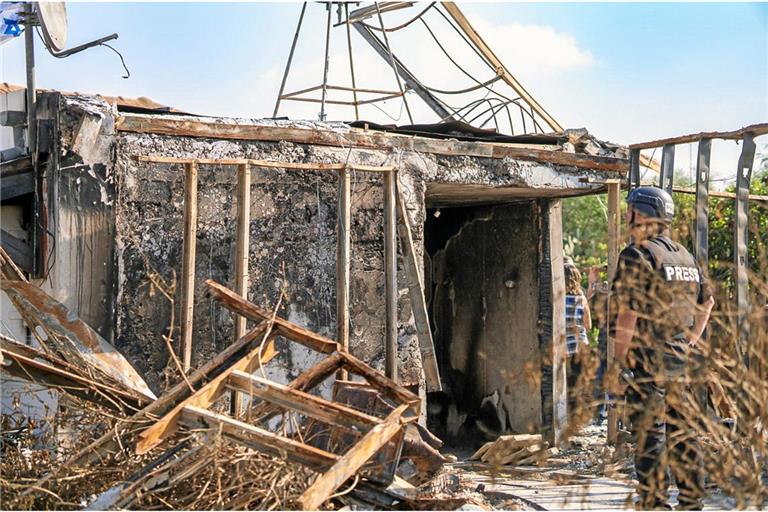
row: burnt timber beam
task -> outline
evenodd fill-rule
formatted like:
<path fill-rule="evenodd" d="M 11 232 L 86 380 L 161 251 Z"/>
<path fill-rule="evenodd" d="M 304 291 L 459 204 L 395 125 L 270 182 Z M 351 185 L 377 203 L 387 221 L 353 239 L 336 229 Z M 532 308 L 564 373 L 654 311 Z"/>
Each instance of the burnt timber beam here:
<path fill-rule="evenodd" d="M 395 55 L 390 53 L 385 44 L 366 26 L 362 23 L 357 22 L 353 22 L 352 25 L 363 38 L 390 66 L 394 66 L 396 73 L 401 77 L 408 87 L 414 91 L 439 117 L 442 121 L 451 120 L 455 120 L 452 114 L 448 112 L 435 96 L 422 86 L 418 80 L 403 64 Z M 355 12 L 349 14 L 354 17 Z"/>
<path fill-rule="evenodd" d="M 273 358 L 277 353 L 274 348 L 274 343 L 270 342 L 266 347 L 257 346 L 242 358 L 184 400 L 179 403 L 164 416 L 150 427 L 139 434 L 135 450 L 137 454 L 142 454 L 147 452 L 175 433 L 178 427 L 179 421 L 185 407 L 190 406 L 208 408 L 214 403 L 224 389 L 227 381 L 232 372 L 239 370 L 250 372 L 257 366 L 264 364 Z M 272 328 L 266 322 L 261 322 L 257 327 L 257 335 L 267 336 Z"/>
<path fill-rule="evenodd" d="M 377 418 L 338 403 L 329 401 L 303 391 L 240 371 L 235 371 L 229 376 L 226 386 L 251 396 L 315 419 L 324 423 L 359 432 L 366 432 L 381 421 Z"/>
<path fill-rule="evenodd" d="M 205 281 L 210 295 L 228 309 L 236 313 L 256 321 L 270 320 L 276 333 L 318 352 L 329 354 L 341 349 L 339 344 L 334 341 L 315 333 L 277 316 L 273 317 L 271 313 L 251 303 L 225 287 L 210 279 Z"/>
<path fill-rule="evenodd" d="M 164 118 L 165 117 L 124 114 L 116 120 L 117 131 L 124 132 L 234 140 L 284 142 L 336 147 L 389 150 L 395 149 L 449 156 L 463 156 L 498 159 L 508 158 L 533 161 L 593 170 L 626 174 L 628 169 L 628 159 L 623 159 L 570 153 L 532 148 L 520 144 L 442 140 L 354 129 L 344 133 L 339 133 L 329 130 L 217 123 L 197 120 Z M 155 157 L 138 157 L 155 161 L 160 161 Z M 250 161 L 252 166 L 258 166 L 255 162 Z M 241 163 L 238 159 L 233 165 Z M 206 163 L 201 159 L 198 163 Z"/>
<path fill-rule="evenodd" d="M 277 456 L 284 456 L 288 459 L 313 468 L 325 468 L 330 466 L 338 460 L 338 456 L 311 446 L 278 435 L 232 418 L 192 405 L 185 405 L 180 414 L 180 422 L 192 428 L 198 428 L 202 426 L 213 429 L 236 442 Z"/>
<path fill-rule="evenodd" d="M 63 461 L 26 490 L 21 491 L 21 495 L 39 494 L 44 491 L 50 481 L 54 481 L 63 468 L 92 465 L 111 452 L 117 451 L 134 436 L 137 424 L 146 424 L 171 411 L 175 405 L 191 396 L 194 392 L 185 381 L 181 381 L 153 402 L 129 418 L 121 425 L 116 426 L 115 430 L 111 430 Z M 193 386 L 203 386 L 212 381 L 229 368 L 231 364 L 239 360 L 261 344 L 264 329 L 262 325 L 257 325 L 244 336 L 190 374 L 187 381 Z M 262 363 L 266 362 L 262 355 Z M 132 426 L 126 429 L 126 424 Z"/>
<path fill-rule="evenodd" d="M 753 138 L 762 135 L 768 134 L 768 123 L 761 123 L 752 125 L 736 130 L 728 132 L 703 132 L 675 137 L 640 143 L 630 145 L 629 149 L 649 149 L 661 147 L 670 144 L 680 144 L 697 142 L 703 139 L 714 139 L 737 140 L 742 139 L 748 132 Z"/>

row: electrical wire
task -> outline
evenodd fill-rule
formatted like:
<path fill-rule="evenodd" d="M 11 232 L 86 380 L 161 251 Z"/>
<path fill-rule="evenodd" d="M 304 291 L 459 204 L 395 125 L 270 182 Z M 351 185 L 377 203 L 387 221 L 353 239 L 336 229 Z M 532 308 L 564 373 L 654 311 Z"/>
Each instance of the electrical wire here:
<path fill-rule="evenodd" d="M 95 46 L 104 46 L 108 48 L 117 54 L 126 73 L 127 74 L 122 76 L 123 79 L 128 79 L 130 76 L 130 72 L 121 53 L 109 44 L 105 43 L 100 43 Z M 49 53 L 53 56 L 57 58 L 63 58 L 63 56 L 57 55 L 55 51 L 50 48 L 41 33 L 39 26 L 35 26 L 35 29 L 44 46 Z"/>
<path fill-rule="evenodd" d="M 425 13 L 435 5 L 435 2 L 432 2 L 423 10 L 417 15 L 408 21 L 400 25 L 390 28 L 377 27 L 368 24 L 361 21 L 356 22 L 372 30 L 382 32 L 393 32 L 398 31 L 410 25 L 421 18 Z M 349 24 L 348 20 L 346 24 Z"/>

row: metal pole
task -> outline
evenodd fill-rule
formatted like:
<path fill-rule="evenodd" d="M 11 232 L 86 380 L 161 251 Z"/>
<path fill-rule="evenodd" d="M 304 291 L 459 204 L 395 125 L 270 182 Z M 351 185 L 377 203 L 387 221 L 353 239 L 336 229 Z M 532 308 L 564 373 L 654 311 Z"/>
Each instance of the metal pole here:
<path fill-rule="evenodd" d="M 748 247 L 749 233 L 749 192 L 752 170 L 756 148 L 752 133 L 746 133 L 743 138 L 742 151 L 738 161 L 736 188 L 734 248 L 734 255 L 737 310 L 737 327 L 738 345 L 745 363 L 749 363 L 749 349 L 748 344 L 750 332 L 749 317 L 750 310 L 749 287 Z"/>
<path fill-rule="evenodd" d="M 385 266 L 384 270 L 385 284 L 385 300 L 386 318 L 385 341 L 385 375 L 397 382 L 397 339 L 398 335 L 397 328 L 397 299 L 398 295 L 397 282 L 396 192 L 395 187 L 396 171 L 384 173 L 384 246 Z"/>
<path fill-rule="evenodd" d="M 189 371 L 191 364 L 192 340 L 194 305 L 194 295 L 196 251 L 197 212 L 198 168 L 197 163 L 185 164 L 184 234 L 183 243 L 181 304 L 181 340 L 183 355 L 183 368 L 185 372 Z"/>
<path fill-rule="evenodd" d="M 671 196 L 673 186 L 674 172 L 675 144 L 663 145 L 662 151 L 662 155 L 660 179 L 659 188 L 665 189 Z"/>
<path fill-rule="evenodd" d="M 349 352 L 349 300 L 350 278 L 350 244 L 351 212 L 350 208 L 351 196 L 350 172 L 348 168 L 343 168 L 339 173 L 338 207 L 337 242 L 336 275 L 337 315 L 337 342 L 341 345 L 343 352 Z M 346 370 L 342 370 L 339 374 L 339 379 L 346 380 L 347 376 Z"/>
<path fill-rule="evenodd" d="M 325 47 L 325 57 L 322 89 L 321 104 L 321 109 L 319 117 L 319 121 L 325 121 L 326 117 L 325 108 L 327 92 L 327 81 L 329 69 L 329 55 L 330 37 L 332 10 L 333 2 L 326 3 L 328 12 L 327 21 Z"/>
<path fill-rule="evenodd" d="M 696 213 L 695 226 L 695 256 L 698 263 L 702 270 L 706 273 L 708 265 L 708 210 L 710 170 L 711 139 L 702 139 L 698 145 L 698 155 L 696 167 L 696 185 L 695 208 Z"/>
<path fill-rule="evenodd" d="M 25 4 L 25 28 L 24 33 L 25 41 L 26 63 L 26 80 L 27 126 L 27 141 L 28 151 L 31 155 L 33 167 L 36 167 L 37 157 L 37 130 L 35 68 L 34 45 L 34 9 L 32 1 Z"/>
<path fill-rule="evenodd" d="M 400 76 L 397 70 L 397 65 L 396 67 L 394 56 L 389 43 L 387 33 L 384 26 L 378 1 L 373 4 L 375 5 L 385 45 L 389 56 L 390 64 L 395 74 L 395 75 L 399 90 L 403 94 L 402 98 L 411 124 L 413 124 L 413 120 L 403 87 Z"/>
<path fill-rule="evenodd" d="M 348 48 L 348 52 L 350 68 L 353 97 L 354 103 L 355 115 L 355 119 L 359 121 L 359 113 L 357 100 L 356 83 L 354 68 L 352 47 L 351 38 L 351 33 L 350 24 L 346 22 L 346 28 Z M 349 16 L 348 4 L 344 2 L 345 16 L 347 20 Z"/>
<path fill-rule="evenodd" d="M 282 97 L 293 58 L 304 16 L 307 4 L 308 3 L 304 1 L 301 11 L 291 47 L 285 69 L 275 106 L 273 117 L 277 117 L 279 107 Z"/>
<path fill-rule="evenodd" d="M 632 149 L 630 152 L 630 157 L 629 161 L 630 165 L 629 174 L 629 188 L 632 189 L 636 188 L 640 186 L 640 149 Z"/>

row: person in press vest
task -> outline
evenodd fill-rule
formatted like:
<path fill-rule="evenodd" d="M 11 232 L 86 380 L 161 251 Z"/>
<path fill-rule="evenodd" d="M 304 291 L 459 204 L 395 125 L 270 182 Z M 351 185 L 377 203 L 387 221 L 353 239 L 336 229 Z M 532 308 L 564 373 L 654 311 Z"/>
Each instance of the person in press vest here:
<path fill-rule="evenodd" d="M 708 322 L 714 300 L 701 270 L 688 250 L 669 238 L 669 227 L 674 215 L 674 203 L 669 194 L 655 187 L 637 187 L 629 193 L 626 221 L 633 241 L 620 254 L 613 287 L 618 306 L 615 343 L 616 368 L 607 384 L 615 393 L 626 383 L 633 437 L 636 444 L 635 465 L 638 481 L 639 509 L 669 508 L 667 470 L 674 476 L 679 490 L 678 509 L 701 509 L 704 490 L 704 479 L 700 448 L 695 430 L 698 419 L 685 411 L 695 399 L 690 388 L 696 374 L 699 362 L 697 346 Z"/>

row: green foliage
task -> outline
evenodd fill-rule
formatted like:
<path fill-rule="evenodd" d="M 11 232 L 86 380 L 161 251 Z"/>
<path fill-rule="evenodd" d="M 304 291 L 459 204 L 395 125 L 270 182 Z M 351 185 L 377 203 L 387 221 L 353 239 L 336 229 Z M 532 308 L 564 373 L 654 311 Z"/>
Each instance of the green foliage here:
<path fill-rule="evenodd" d="M 563 234 L 565 254 L 572 257 L 577 266 L 582 269 L 594 265 L 605 265 L 607 261 L 607 196 L 603 194 L 565 199 L 563 203 Z M 733 199 L 710 198 L 709 211 L 709 270 L 711 278 L 728 297 L 733 288 L 733 253 L 735 208 Z M 764 279 L 768 268 L 765 245 L 768 240 L 768 205 L 764 202 L 750 201 L 750 236 L 748 249 L 750 269 Z M 672 227 L 672 237 L 689 248 L 693 249 L 695 218 L 695 195 L 675 193 L 676 217 Z M 768 145 L 758 157 L 751 184 L 751 194 L 768 195 L 768 156 Z M 622 223 L 626 204 L 622 193 Z M 691 187 L 691 183 L 680 181 L 679 185 Z M 735 184 L 726 189 L 730 192 L 735 192 Z M 622 224 L 622 234 L 627 233 Z"/>

